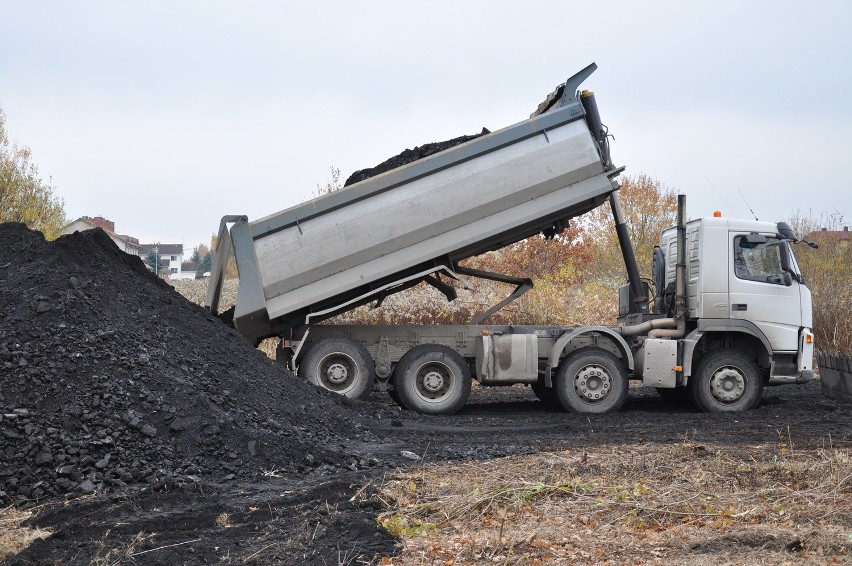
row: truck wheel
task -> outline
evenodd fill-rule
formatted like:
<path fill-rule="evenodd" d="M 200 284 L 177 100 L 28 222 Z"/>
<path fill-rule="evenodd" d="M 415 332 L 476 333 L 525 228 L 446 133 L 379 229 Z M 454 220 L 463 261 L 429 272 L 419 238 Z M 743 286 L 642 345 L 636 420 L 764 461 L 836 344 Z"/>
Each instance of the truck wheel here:
<path fill-rule="evenodd" d="M 375 378 L 374 363 L 366 348 L 361 344 L 345 338 L 325 338 L 312 345 L 302 359 L 299 368 L 299 374 L 311 384 L 324 388 L 354 400 L 363 400 L 370 394 Z"/>
<path fill-rule="evenodd" d="M 446 346 L 434 344 L 416 346 L 408 351 L 399 362 L 393 374 L 393 382 L 396 393 L 404 406 L 411 410 L 426 414 L 454 414 L 467 402 L 471 388 L 471 377 L 469 367 L 458 353 Z"/>
<path fill-rule="evenodd" d="M 565 409 L 572 412 L 601 414 L 616 411 L 622 406 L 627 397 L 629 383 L 627 372 L 621 360 L 606 350 L 595 348 L 586 348 L 576 351 L 560 362 L 555 387 L 559 400 Z"/>
<path fill-rule="evenodd" d="M 559 400 L 555 385 L 552 387 L 545 387 L 543 378 L 538 381 L 530 385 L 533 392 L 546 408 L 551 409 L 563 409 L 562 405 Z"/>
<path fill-rule="evenodd" d="M 403 409 L 407 409 L 406 408 L 401 399 L 396 388 L 392 386 L 388 391 L 388 393 L 391 398 L 397 405 Z"/>
<path fill-rule="evenodd" d="M 697 372 L 692 375 L 688 384 L 692 400 L 698 409 L 705 412 L 732 412 L 750 410 L 761 400 L 763 385 L 759 368 L 755 362 L 737 350 L 726 349 L 710 353 L 699 363 Z"/>

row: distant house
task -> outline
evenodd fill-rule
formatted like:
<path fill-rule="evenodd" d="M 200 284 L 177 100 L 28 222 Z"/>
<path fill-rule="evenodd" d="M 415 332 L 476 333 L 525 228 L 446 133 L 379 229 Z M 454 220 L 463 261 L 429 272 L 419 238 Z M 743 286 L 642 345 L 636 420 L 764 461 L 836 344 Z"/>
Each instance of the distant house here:
<path fill-rule="evenodd" d="M 150 244 L 140 244 L 140 256 L 146 260 L 152 251 L 157 255 L 157 269 L 161 271 L 166 269 L 169 279 L 180 279 L 182 271 L 181 267 L 183 262 L 183 244 L 171 244 L 154 243 Z M 154 266 L 149 266 L 153 270 Z M 193 279 L 195 274 L 193 273 Z"/>
<path fill-rule="evenodd" d="M 191 261 L 186 262 L 181 263 L 180 271 L 178 275 L 172 275 L 169 279 L 195 279 L 197 275 L 198 268 L 197 264 Z"/>
<path fill-rule="evenodd" d="M 848 226 L 843 226 L 843 230 L 828 230 L 824 227 L 819 231 L 813 232 L 807 235 L 806 239 L 822 245 L 837 245 L 844 249 L 852 246 L 852 232 L 850 232 Z"/>
<path fill-rule="evenodd" d="M 115 223 L 101 216 L 91 217 L 87 216 L 83 216 L 61 228 L 61 234 L 66 235 L 93 229 L 99 228 L 103 229 L 120 250 L 132 255 L 140 255 L 140 245 L 138 239 L 125 235 L 120 235 L 115 232 Z"/>

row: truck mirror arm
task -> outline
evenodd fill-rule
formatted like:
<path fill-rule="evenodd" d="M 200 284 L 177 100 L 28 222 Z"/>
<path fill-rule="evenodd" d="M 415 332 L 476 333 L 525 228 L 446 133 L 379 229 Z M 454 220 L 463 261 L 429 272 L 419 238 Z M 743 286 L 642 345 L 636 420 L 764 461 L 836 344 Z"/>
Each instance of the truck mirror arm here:
<path fill-rule="evenodd" d="M 781 248 L 780 259 L 784 282 L 787 287 L 792 285 L 793 280 L 795 280 L 801 284 L 804 284 L 804 279 L 801 274 L 795 273 L 790 260 L 792 252 L 788 239 L 783 239 Z"/>

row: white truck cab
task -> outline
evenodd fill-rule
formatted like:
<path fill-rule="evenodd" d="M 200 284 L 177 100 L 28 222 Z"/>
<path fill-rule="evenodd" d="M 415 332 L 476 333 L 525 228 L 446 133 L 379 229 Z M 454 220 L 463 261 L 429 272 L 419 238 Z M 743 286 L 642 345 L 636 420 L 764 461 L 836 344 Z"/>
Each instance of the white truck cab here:
<path fill-rule="evenodd" d="M 683 341 L 683 372 L 686 382 L 701 370 L 701 360 L 719 351 L 737 352 L 755 362 L 765 384 L 799 383 L 813 378 L 812 298 L 795 258 L 791 244 L 796 241 L 786 224 L 714 217 L 692 220 L 686 224 L 686 288 L 688 332 Z M 670 229 L 662 233 L 660 251 L 665 258 L 664 280 L 660 282 L 664 289 L 673 287 L 675 279 L 676 229 Z M 716 376 L 720 401 L 730 400 L 731 395 L 721 390 L 725 384 L 735 390 L 740 389 L 742 379 L 736 376 L 736 363 L 732 360 L 727 370 L 719 369 Z M 661 307 L 667 302 L 664 292 Z"/>

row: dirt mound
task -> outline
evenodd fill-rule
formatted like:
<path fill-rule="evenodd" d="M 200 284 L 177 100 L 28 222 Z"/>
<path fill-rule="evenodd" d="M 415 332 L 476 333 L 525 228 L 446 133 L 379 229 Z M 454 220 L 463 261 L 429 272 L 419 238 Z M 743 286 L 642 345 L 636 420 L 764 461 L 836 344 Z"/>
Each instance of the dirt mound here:
<path fill-rule="evenodd" d="M 361 425 L 359 416 L 342 398 L 317 389 L 294 377 L 250 346 L 236 332 L 147 271 L 141 259 L 121 252 L 101 229 L 74 234 L 50 243 L 21 224 L 0 224 L 0 500 L 21 502 L 137 483 L 155 483 L 174 477 L 250 477 L 267 470 L 289 473 L 318 468 L 365 467 L 377 463 L 340 447 L 356 441 L 372 441 L 375 437 Z"/>
<path fill-rule="evenodd" d="M 394 169 L 445 150 L 490 133 L 488 129 L 483 127 L 482 131 L 478 134 L 461 136 L 447 141 L 428 143 L 405 150 L 399 154 L 388 159 L 375 167 L 356 171 L 350 175 L 344 183 L 344 187 Z"/>

